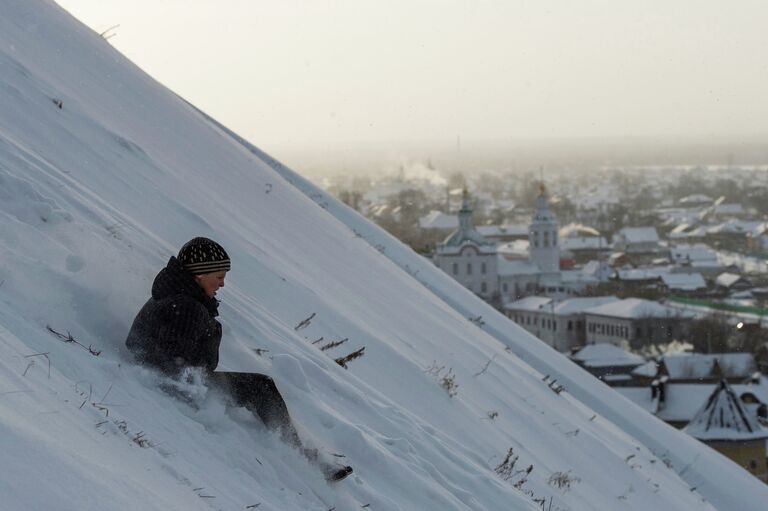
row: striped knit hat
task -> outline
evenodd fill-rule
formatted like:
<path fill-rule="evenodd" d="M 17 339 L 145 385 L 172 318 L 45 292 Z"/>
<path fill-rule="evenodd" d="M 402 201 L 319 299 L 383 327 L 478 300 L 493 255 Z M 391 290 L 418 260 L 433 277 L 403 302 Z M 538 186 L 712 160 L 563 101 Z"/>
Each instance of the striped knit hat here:
<path fill-rule="evenodd" d="M 179 251 L 178 258 L 185 270 L 189 271 L 192 275 L 197 275 L 217 272 L 222 271 L 229 271 L 231 267 L 231 263 L 228 255 L 221 245 L 212 240 L 202 237 L 197 237 L 187 242 Z"/>

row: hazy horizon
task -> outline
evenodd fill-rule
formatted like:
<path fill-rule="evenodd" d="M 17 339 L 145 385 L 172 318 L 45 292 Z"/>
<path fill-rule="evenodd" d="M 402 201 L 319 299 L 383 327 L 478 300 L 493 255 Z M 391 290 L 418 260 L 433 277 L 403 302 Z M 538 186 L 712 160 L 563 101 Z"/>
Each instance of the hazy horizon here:
<path fill-rule="evenodd" d="M 176 0 L 58 0 L 60 4 L 99 33 L 120 24 L 105 34 L 113 45 L 158 80 L 267 151 L 320 150 L 378 143 L 437 140 L 449 146 L 474 140 L 546 140 L 611 138 L 768 139 L 768 66 L 766 62 L 768 3 L 752 0 L 732 4 L 721 0 L 628 2 L 547 0 L 535 3 L 519 1 L 394 1 L 385 3 L 366 0 L 272 2 L 237 0 L 201 3 Z"/>

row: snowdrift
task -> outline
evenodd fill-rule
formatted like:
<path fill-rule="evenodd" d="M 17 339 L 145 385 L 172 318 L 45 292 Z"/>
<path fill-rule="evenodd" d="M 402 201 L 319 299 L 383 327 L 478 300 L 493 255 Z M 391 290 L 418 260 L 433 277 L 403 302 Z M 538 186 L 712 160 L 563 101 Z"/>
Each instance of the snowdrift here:
<path fill-rule="evenodd" d="M 404 510 L 479 510 L 756 509 L 768 496 L 766 487 L 730 461 L 649 416 L 514 325 L 388 235 L 152 80 L 101 38 L 46 0 L 0 0 L 0 393 L 0 488 L 4 509 L 117 510 L 131 509 Z M 131 320 L 148 296 L 152 278 L 184 241 L 199 235 L 212 237 L 225 246 L 234 262 L 225 288 L 219 292 L 224 333 L 220 369 L 264 372 L 274 377 L 302 434 L 310 443 L 356 467 L 354 477 L 330 487 L 296 452 L 280 443 L 243 409 L 229 408 L 193 372 L 185 383 L 171 382 L 130 362 L 122 346 Z M 183 402 L 157 389 L 172 384 L 189 397 Z M 333 360 L 363 348 L 364 355 L 342 367 Z M 554 378 L 565 389 L 558 393 L 547 383 Z"/>

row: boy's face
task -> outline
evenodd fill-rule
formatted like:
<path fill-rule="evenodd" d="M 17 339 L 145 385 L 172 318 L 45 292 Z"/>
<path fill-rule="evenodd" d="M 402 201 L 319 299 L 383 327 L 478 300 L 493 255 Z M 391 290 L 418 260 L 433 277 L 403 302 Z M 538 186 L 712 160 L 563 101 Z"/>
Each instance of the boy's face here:
<path fill-rule="evenodd" d="M 224 282 L 227 271 L 218 271 L 220 272 L 209 273 L 195 276 L 195 280 L 209 298 L 215 297 L 216 293 L 219 288 L 224 287 Z"/>

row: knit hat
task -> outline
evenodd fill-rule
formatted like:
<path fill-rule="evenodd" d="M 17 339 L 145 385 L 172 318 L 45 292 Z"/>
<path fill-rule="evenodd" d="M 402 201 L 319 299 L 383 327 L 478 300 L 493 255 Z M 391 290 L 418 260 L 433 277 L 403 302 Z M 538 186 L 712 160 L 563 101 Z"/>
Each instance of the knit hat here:
<path fill-rule="evenodd" d="M 185 244 L 179 252 L 178 258 L 185 270 L 194 275 L 204 274 L 230 270 L 231 264 L 229 257 L 223 247 L 214 241 L 203 237 L 196 237 Z"/>

